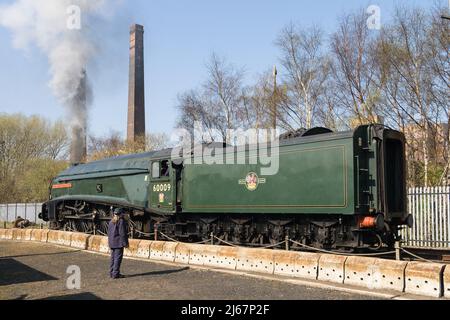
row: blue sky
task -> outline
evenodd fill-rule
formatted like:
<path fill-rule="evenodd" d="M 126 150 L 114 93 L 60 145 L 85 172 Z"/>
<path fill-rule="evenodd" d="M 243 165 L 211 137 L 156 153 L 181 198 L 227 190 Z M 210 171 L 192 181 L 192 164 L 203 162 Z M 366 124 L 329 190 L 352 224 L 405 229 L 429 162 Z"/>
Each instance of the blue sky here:
<path fill-rule="evenodd" d="M 174 128 L 177 116 L 176 110 L 177 94 L 199 86 L 206 76 L 205 64 L 213 51 L 238 66 L 245 68 L 247 81 L 251 82 L 260 73 L 278 63 L 278 52 L 274 42 L 280 30 L 291 21 L 299 23 L 304 26 L 319 25 L 329 34 L 336 29 L 338 16 L 372 4 L 380 5 L 382 12 L 382 21 L 388 19 L 397 3 L 430 7 L 435 2 L 446 5 L 449 0 L 371 0 L 367 1 L 349 0 L 240 0 L 177 0 L 127 0 L 119 6 L 113 18 L 105 22 L 97 31 L 97 37 L 103 37 L 103 41 L 97 45 L 101 48 L 88 72 L 94 89 L 94 102 L 90 110 L 89 129 L 92 134 L 105 135 L 114 130 L 125 134 L 126 128 L 128 85 L 128 41 L 130 24 L 134 22 L 145 25 L 146 104 L 147 130 L 152 133 L 161 132 L 169 133 Z M 29 115 L 38 114 L 53 120 L 64 118 L 65 110 L 53 96 L 48 86 L 50 76 L 46 57 L 34 48 L 26 54 L 13 48 L 9 30 L 0 27 L 0 112 L 12 113 L 19 112 Z M 0 5 L 14 2 L 10 0 L 0 0 Z"/>

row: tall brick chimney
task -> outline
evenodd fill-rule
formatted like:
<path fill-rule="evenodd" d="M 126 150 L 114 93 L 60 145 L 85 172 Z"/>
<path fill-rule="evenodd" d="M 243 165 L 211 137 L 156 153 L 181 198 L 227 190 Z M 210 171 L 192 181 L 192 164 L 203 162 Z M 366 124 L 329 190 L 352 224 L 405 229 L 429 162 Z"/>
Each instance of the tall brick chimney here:
<path fill-rule="evenodd" d="M 129 90 L 128 113 L 128 117 L 127 138 L 129 142 L 144 144 L 145 148 L 145 93 L 144 70 L 144 27 L 137 24 L 131 25 L 130 36 L 130 54 L 129 77 Z"/>
<path fill-rule="evenodd" d="M 82 79 L 80 81 L 75 97 L 73 101 L 74 105 L 72 109 L 77 111 L 76 119 L 79 119 L 73 123 L 71 129 L 70 161 L 72 165 L 77 165 L 86 161 L 87 153 L 87 137 L 86 133 L 87 129 L 87 125 L 86 121 L 87 115 L 87 94 L 88 96 L 87 87 L 87 75 L 86 70 L 84 70 Z"/>

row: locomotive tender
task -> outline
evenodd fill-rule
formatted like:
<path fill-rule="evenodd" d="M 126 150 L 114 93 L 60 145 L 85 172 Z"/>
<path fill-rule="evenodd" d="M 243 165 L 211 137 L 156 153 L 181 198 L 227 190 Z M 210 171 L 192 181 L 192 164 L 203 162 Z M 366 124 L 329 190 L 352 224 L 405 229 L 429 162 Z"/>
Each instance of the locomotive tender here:
<path fill-rule="evenodd" d="M 49 201 L 43 205 L 41 216 L 45 221 L 50 221 L 52 228 L 88 232 L 95 230 L 106 233 L 112 208 L 124 208 L 128 213 L 136 236 L 151 233 L 155 228 L 180 241 L 190 242 L 208 239 L 212 233 L 223 240 L 237 244 L 254 246 L 278 243 L 287 237 L 306 245 L 333 250 L 378 249 L 392 246 L 399 237 L 400 228 L 413 225 L 412 217 L 407 214 L 406 198 L 405 139 L 403 133 L 378 125 L 363 125 L 353 131 L 336 133 L 320 128 L 304 131 L 300 136 L 282 139 L 279 150 L 279 170 L 276 175 L 261 177 L 259 164 L 206 164 L 195 164 L 185 158 L 171 159 L 172 149 L 118 157 L 75 166 L 63 172 L 52 182 Z M 233 148 L 234 153 L 240 153 L 239 149 Z"/>

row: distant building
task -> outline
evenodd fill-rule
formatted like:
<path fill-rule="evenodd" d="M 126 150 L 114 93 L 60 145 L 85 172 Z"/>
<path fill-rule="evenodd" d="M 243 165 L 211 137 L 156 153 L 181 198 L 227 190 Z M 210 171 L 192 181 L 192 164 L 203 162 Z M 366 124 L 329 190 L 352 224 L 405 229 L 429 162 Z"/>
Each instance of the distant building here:
<path fill-rule="evenodd" d="M 449 146 L 449 125 L 446 123 L 442 123 L 437 125 L 429 127 L 427 146 L 429 154 L 429 160 L 437 164 L 445 165 Z M 409 125 L 405 127 L 404 133 L 408 141 L 409 147 L 409 157 L 413 157 L 414 160 L 424 162 L 423 146 L 423 142 L 425 138 L 425 133 L 423 129 L 417 125 Z"/>

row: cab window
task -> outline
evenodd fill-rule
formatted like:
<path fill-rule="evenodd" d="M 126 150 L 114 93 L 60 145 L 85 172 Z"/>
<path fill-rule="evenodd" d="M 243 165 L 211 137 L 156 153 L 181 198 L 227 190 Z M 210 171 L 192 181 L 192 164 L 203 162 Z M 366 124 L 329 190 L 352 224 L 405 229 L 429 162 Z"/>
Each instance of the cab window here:
<path fill-rule="evenodd" d="M 160 163 L 158 162 L 153 162 L 152 167 L 152 178 L 159 178 L 160 176 Z"/>
<path fill-rule="evenodd" d="M 167 160 L 163 160 L 165 161 L 157 162 L 153 162 L 152 167 L 152 178 L 156 179 L 161 178 L 168 177 L 170 176 L 169 161 Z"/>
<path fill-rule="evenodd" d="M 169 167 L 169 161 L 167 160 L 161 162 L 161 166 L 160 177 L 169 177 L 170 172 Z"/>

